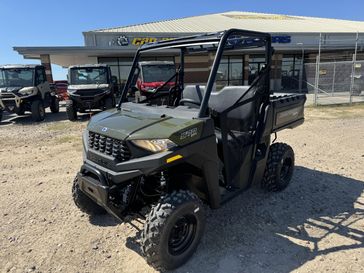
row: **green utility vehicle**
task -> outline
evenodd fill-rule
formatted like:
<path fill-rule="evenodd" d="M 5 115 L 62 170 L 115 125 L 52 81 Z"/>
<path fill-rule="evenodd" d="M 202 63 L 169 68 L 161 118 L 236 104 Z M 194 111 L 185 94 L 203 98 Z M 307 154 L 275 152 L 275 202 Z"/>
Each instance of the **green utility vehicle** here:
<path fill-rule="evenodd" d="M 77 119 L 77 112 L 83 113 L 87 110 L 96 109 L 104 110 L 113 108 L 115 105 L 115 99 L 114 94 L 117 78 L 112 76 L 110 67 L 108 65 L 100 64 L 90 64 L 88 65 L 78 65 L 69 67 L 68 74 L 68 86 L 67 91 L 69 98 L 66 102 L 66 111 L 69 120 L 74 121 Z"/>
<path fill-rule="evenodd" d="M 182 38 L 143 45 L 137 52 L 125 87 L 117 108 L 103 112 L 92 117 L 83 136 L 84 162 L 74 181 L 73 196 L 76 205 L 83 211 L 90 214 L 108 213 L 123 221 L 128 214 L 140 213 L 146 217 L 140 245 L 148 263 L 157 268 L 172 269 L 184 264 L 195 251 L 204 231 L 206 206 L 215 209 L 258 182 L 269 191 L 281 191 L 289 185 L 294 169 L 294 153 L 289 145 L 281 143 L 271 143 L 271 135 L 283 129 L 296 127 L 304 122 L 305 95 L 271 96 L 270 88 L 271 46 L 271 38 L 269 34 L 233 29 L 222 32 Z M 153 95 L 138 103 L 128 101 L 127 95 L 135 83 L 139 58 L 142 54 L 164 50 L 175 52 L 178 48 L 180 53 L 179 67 L 174 76 L 177 82 L 168 93 L 158 91 L 164 86 L 155 89 Z M 216 77 L 222 57 L 230 54 L 264 54 L 266 64 L 250 86 L 226 86 L 216 91 Z M 214 53 L 215 57 L 206 85 L 184 85 L 184 55 L 210 55 Z M 169 105 L 156 105 L 150 102 L 160 96 L 165 96 Z"/>
<path fill-rule="evenodd" d="M 42 121 L 45 117 L 45 108 L 50 107 L 51 113 L 59 113 L 59 101 L 57 96 L 55 90 L 51 88 L 47 80 L 44 66 L 40 65 L 5 65 L 0 67 L 0 122 L 2 117 L 3 111 L 6 111 L 20 115 L 24 115 L 25 111 L 30 111 L 32 114 L 33 121 Z"/>

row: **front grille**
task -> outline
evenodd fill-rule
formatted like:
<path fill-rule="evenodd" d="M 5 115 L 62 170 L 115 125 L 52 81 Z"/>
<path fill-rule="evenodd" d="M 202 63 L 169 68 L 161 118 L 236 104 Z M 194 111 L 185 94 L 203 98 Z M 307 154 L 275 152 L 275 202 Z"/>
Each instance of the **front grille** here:
<path fill-rule="evenodd" d="M 14 99 L 15 97 L 16 96 L 12 93 L 1 93 L 1 95 L 0 95 L 2 99 Z"/>
<path fill-rule="evenodd" d="M 97 133 L 91 132 L 89 132 L 89 137 L 88 144 L 89 148 L 113 157 L 117 160 L 120 161 L 126 161 L 130 159 L 131 155 L 130 151 L 125 142 L 125 141 L 118 140 L 113 138 L 102 135 Z"/>
<path fill-rule="evenodd" d="M 82 97 L 92 97 L 102 94 L 102 91 L 97 89 L 88 89 L 84 90 L 85 89 L 81 90 L 78 90 L 74 93 L 81 96 Z"/>

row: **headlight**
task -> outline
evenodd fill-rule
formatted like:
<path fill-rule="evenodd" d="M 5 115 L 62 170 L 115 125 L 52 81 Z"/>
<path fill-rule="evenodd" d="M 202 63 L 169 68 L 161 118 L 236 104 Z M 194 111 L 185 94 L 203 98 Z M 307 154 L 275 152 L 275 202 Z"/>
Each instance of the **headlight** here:
<path fill-rule="evenodd" d="M 168 139 L 154 139 L 150 140 L 132 140 L 132 144 L 133 142 L 137 146 L 152 152 L 160 152 L 168 150 L 178 145 L 175 144 L 175 143 Z"/>
<path fill-rule="evenodd" d="M 105 88 L 101 89 L 101 91 L 107 93 L 107 94 L 111 92 L 112 91 L 108 88 Z"/>
<path fill-rule="evenodd" d="M 67 93 L 70 94 L 72 94 L 78 90 L 76 89 L 67 89 Z"/>
<path fill-rule="evenodd" d="M 148 92 L 154 92 L 155 90 L 155 88 L 154 87 L 146 86 L 143 85 L 141 86 L 143 91 Z"/>
<path fill-rule="evenodd" d="M 30 87 L 32 88 L 21 88 L 23 89 L 19 90 L 19 94 L 24 95 L 29 95 L 33 94 L 34 88 Z"/>

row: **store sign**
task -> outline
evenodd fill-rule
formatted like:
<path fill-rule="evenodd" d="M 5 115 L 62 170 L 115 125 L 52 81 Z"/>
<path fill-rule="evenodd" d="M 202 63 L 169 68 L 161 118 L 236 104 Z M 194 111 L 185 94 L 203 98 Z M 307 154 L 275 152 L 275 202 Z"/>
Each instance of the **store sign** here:
<path fill-rule="evenodd" d="M 133 45 L 138 46 L 148 43 L 153 43 L 153 42 L 169 40 L 176 39 L 174 38 L 164 38 L 146 37 L 135 37 L 137 38 L 133 38 L 132 43 Z"/>
<path fill-rule="evenodd" d="M 119 36 L 109 41 L 109 46 L 129 46 L 130 44 L 134 46 L 140 46 L 149 43 L 153 43 L 153 42 L 169 40 L 175 39 L 176 38 L 168 37 L 137 37 L 131 38 L 131 42 L 130 42 L 128 37 L 124 36 Z M 272 36 L 272 43 L 286 44 L 291 43 L 291 36 Z"/>
<path fill-rule="evenodd" d="M 109 41 L 109 46 L 130 46 L 128 45 L 140 46 L 149 43 L 151 43 L 159 41 L 170 40 L 175 38 L 158 37 L 160 38 L 154 37 L 135 37 L 130 39 L 126 36 L 119 36 Z M 130 41 L 131 39 L 131 43 Z"/>
<path fill-rule="evenodd" d="M 284 44 L 291 43 L 291 36 L 272 36 L 272 43 L 277 43 Z"/>

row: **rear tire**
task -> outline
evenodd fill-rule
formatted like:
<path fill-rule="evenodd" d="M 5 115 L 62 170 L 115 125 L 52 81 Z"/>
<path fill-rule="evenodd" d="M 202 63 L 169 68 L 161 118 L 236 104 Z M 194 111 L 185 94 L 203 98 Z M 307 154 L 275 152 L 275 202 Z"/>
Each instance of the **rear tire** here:
<path fill-rule="evenodd" d="M 104 101 L 104 110 L 112 109 L 114 106 L 114 102 L 112 98 L 113 97 L 106 97 Z"/>
<path fill-rule="evenodd" d="M 67 101 L 66 107 L 66 111 L 68 119 L 71 121 L 76 121 L 77 119 L 77 110 L 76 110 L 72 101 Z"/>
<path fill-rule="evenodd" d="M 145 222 L 141 240 L 142 250 L 148 263 L 157 269 L 170 270 L 178 267 L 185 263 L 192 255 L 195 251 L 203 234 L 205 223 L 205 214 L 203 206 L 199 198 L 191 192 L 182 190 L 176 191 L 161 198 L 158 204 L 153 206 Z"/>
<path fill-rule="evenodd" d="M 268 191 L 276 192 L 285 189 L 289 184 L 293 175 L 294 167 L 294 161 L 295 161 L 293 149 L 288 145 L 284 143 L 273 143 L 270 147 L 267 163 L 262 183 L 262 187 Z"/>
<path fill-rule="evenodd" d="M 4 111 L 0 109 L 0 123 L 2 120 L 3 112 Z"/>
<path fill-rule="evenodd" d="M 32 119 L 37 122 L 42 121 L 45 119 L 45 110 L 44 105 L 42 100 L 36 100 L 32 102 L 31 107 Z"/>
<path fill-rule="evenodd" d="M 53 96 L 52 95 L 51 100 L 50 109 L 52 113 L 59 113 L 59 101 L 57 97 Z"/>
<path fill-rule="evenodd" d="M 80 189 L 77 177 L 76 176 L 73 182 L 72 193 L 73 200 L 77 207 L 83 212 L 89 215 L 99 215 L 104 214 L 106 213 L 105 209 L 104 209 L 96 203 L 84 193 Z"/>

